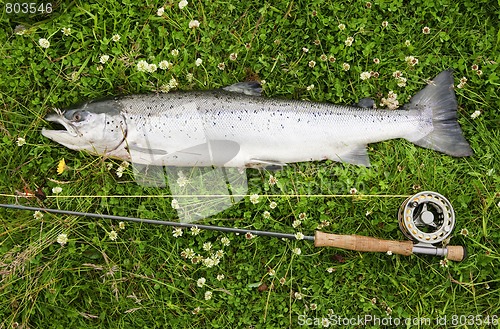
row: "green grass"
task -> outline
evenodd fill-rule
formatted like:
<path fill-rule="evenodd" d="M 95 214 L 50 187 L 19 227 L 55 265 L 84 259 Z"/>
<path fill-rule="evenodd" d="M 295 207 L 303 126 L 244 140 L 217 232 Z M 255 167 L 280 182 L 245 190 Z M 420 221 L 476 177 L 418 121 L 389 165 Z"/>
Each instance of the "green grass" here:
<path fill-rule="evenodd" d="M 285 97 L 350 104 L 365 96 L 379 100 L 393 89 L 402 104 L 424 86 L 425 82 L 446 68 L 454 68 L 457 86 L 461 77 L 469 79 L 463 89 L 457 89 L 460 123 L 474 151 L 474 157 L 457 159 L 398 140 L 370 145 L 371 169 L 328 162 L 296 164 L 276 174 L 278 185 L 268 186 L 269 172 L 249 171 L 250 193 L 260 194 L 260 203 L 252 204 L 248 198 L 218 217 L 235 219 L 204 221 L 219 225 L 311 234 L 322 221 L 331 221 L 325 232 L 366 235 L 388 239 L 404 239 L 397 225 L 396 212 L 404 197 L 296 197 L 289 194 L 348 194 L 352 187 L 367 195 L 410 195 L 422 190 L 435 190 L 450 199 L 458 219 L 451 243 L 468 246 L 468 260 L 442 267 L 438 258 L 419 256 L 405 257 L 316 248 L 310 242 L 259 237 L 249 240 L 241 236 L 204 231 L 193 237 L 187 229 L 176 239 L 169 228 L 127 223 L 121 230 L 116 222 L 47 214 L 39 220 L 30 213 L 0 209 L 0 328 L 95 328 L 109 327 L 176 328 L 273 328 L 298 327 L 304 318 L 348 319 L 368 315 L 380 318 L 429 318 L 433 323 L 419 327 L 451 327 L 469 320 L 468 327 L 490 327 L 483 320 L 497 321 L 500 314 L 499 254 L 500 222 L 500 113 L 499 71 L 500 53 L 499 6 L 492 1 L 373 1 L 369 10 L 363 1 L 212 2 L 192 1 L 180 11 L 177 1 L 166 3 L 163 17 L 155 15 L 162 1 L 101 1 L 97 5 L 78 0 L 53 2 L 52 14 L 23 15 L 7 14 L 4 1 L 0 18 L 0 133 L 1 139 L 0 202 L 170 220 L 176 217 L 167 198 L 154 198 L 166 190 L 135 185 L 130 168 L 119 179 L 114 173 L 121 162 L 73 152 L 42 137 L 43 118 L 53 107 L 64 108 L 82 101 L 112 95 L 155 92 L 175 77 L 183 90 L 215 88 L 252 78 L 265 80 L 264 90 L 267 97 Z M 207 242 L 225 253 L 218 265 L 210 268 L 180 256 L 188 247 L 205 258 L 211 254 L 202 247 Z M 170 70 L 144 74 L 135 68 L 140 59 L 156 64 L 165 59 L 175 64 Z M 49 197 L 44 201 L 11 196 L 40 188 Z M 398 69 L 408 79 L 406 87 L 398 87 L 392 73 Z M 63 157 L 70 168 L 61 175 L 56 174 L 57 164 Z M 377 70 L 379 77 L 361 81 L 360 73 Z M 68 242 L 63 248 L 55 241 L 60 233 L 68 234 Z M 412 68 L 405 63 L 405 56 L 416 56 L 420 62 Z M 21 23 L 28 29 L 24 35 L 15 35 L 14 28 Z M 298 229 L 291 226 L 302 212 L 307 215 Z M 200 21 L 200 27 L 192 31 L 187 25 L 192 18 Z M 42 49 L 38 42 L 41 37 L 50 40 L 50 48 Z M 111 57 L 100 69 L 99 57 L 105 53 Z M 336 62 L 321 61 L 321 54 L 336 57 Z M 355 38 L 351 48 L 343 43 L 349 35 Z M 112 229 L 119 233 L 116 242 L 108 238 Z M 50 190 L 61 185 L 63 192 L 55 196 Z M 63 27 L 72 28 L 69 37 L 60 33 Z M 481 77 L 471 68 L 474 63 L 483 71 Z M 27 144 L 17 147 L 17 138 L 25 138 Z M 196 284 L 201 277 L 207 278 L 203 288 Z M 230 238 L 230 246 L 223 246 L 222 237 Z M 231 53 L 238 53 L 237 61 L 228 60 Z M 342 63 L 350 63 L 350 71 L 342 70 Z M 421 32 L 426 25 L 431 28 L 429 35 Z M 212 299 L 205 300 L 205 292 L 212 291 Z M 202 66 L 194 65 L 197 58 L 203 58 Z M 294 255 L 293 248 L 301 248 L 302 254 Z M 477 110 L 482 112 L 476 119 L 470 117 Z M 317 63 L 313 69 L 307 65 L 312 59 Z M 117 33 L 121 38 L 116 43 L 111 37 Z M 278 203 L 275 209 L 268 207 L 271 201 Z M 225 61 L 224 72 L 216 66 Z M 447 325 L 437 322 L 447 316 Z M 340 22 L 347 28 L 340 32 Z"/>

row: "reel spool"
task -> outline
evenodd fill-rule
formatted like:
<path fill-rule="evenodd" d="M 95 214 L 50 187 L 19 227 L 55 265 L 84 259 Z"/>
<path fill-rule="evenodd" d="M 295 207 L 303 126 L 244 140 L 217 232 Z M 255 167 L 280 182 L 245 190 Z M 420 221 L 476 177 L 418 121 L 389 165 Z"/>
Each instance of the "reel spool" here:
<path fill-rule="evenodd" d="M 405 200 L 398 211 L 398 218 L 399 226 L 404 235 L 411 240 L 426 244 L 436 244 L 444 241 L 451 233 L 455 225 L 455 215 L 451 203 L 445 197 L 438 193 L 430 191 L 425 191 L 416 194 Z"/>

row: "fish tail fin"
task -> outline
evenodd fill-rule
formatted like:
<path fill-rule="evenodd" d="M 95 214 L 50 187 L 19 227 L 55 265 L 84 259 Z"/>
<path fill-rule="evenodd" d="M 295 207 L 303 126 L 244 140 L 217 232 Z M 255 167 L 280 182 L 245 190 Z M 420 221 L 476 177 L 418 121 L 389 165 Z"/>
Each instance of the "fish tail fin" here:
<path fill-rule="evenodd" d="M 416 110 L 420 111 L 426 122 L 432 120 L 432 129 L 423 137 L 420 135 L 418 139 L 412 138 L 407 139 L 417 145 L 422 147 L 432 149 L 456 157 L 472 156 L 473 152 L 468 142 L 464 137 L 460 126 L 457 120 L 457 102 L 453 86 L 453 77 L 451 69 L 442 72 L 428 85 L 413 97 L 407 107 L 410 110 Z"/>

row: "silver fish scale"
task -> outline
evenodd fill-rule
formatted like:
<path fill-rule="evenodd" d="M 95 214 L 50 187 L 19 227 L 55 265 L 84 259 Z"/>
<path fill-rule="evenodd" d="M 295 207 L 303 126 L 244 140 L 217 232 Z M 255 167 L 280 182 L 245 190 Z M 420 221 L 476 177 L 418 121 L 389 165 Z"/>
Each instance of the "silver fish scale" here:
<path fill-rule="evenodd" d="M 240 150 L 227 166 L 242 166 L 261 161 L 291 162 L 328 159 L 338 160 L 352 151 L 353 147 L 364 148 L 366 144 L 394 138 L 402 138 L 415 135 L 420 130 L 424 134 L 429 128 L 420 116 L 418 111 L 396 111 L 367 109 L 329 104 L 241 95 L 241 94 L 219 91 L 173 93 L 154 96 L 150 95 L 132 96 L 120 99 L 127 125 L 127 142 L 143 152 L 158 153 L 154 161 L 160 161 L 160 150 L 172 153 L 214 140 L 226 140 L 238 143 Z M 193 165 L 193 159 L 189 159 L 185 165 Z"/>

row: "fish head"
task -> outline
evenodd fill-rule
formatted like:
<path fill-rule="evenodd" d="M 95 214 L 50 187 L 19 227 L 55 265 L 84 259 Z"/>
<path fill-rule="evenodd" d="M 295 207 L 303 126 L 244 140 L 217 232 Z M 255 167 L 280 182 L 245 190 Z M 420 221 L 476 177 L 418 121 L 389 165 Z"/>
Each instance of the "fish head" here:
<path fill-rule="evenodd" d="M 57 130 L 42 129 L 42 135 L 73 150 L 83 150 L 95 154 L 104 155 L 118 147 L 123 141 L 126 135 L 126 124 L 125 120 L 116 104 L 106 104 L 107 102 L 89 102 L 80 107 L 64 111 L 56 110 L 56 114 L 51 114 L 46 117 L 45 120 L 58 124 L 64 128 Z"/>

